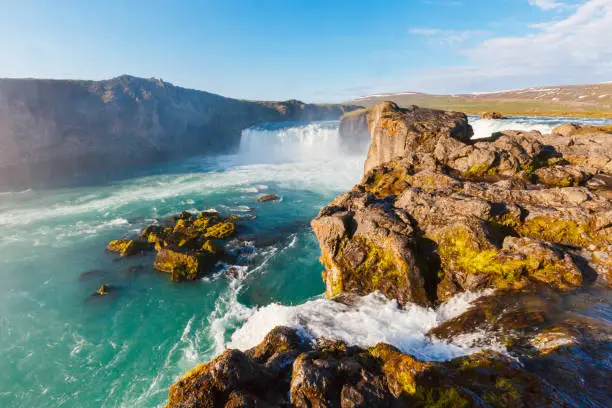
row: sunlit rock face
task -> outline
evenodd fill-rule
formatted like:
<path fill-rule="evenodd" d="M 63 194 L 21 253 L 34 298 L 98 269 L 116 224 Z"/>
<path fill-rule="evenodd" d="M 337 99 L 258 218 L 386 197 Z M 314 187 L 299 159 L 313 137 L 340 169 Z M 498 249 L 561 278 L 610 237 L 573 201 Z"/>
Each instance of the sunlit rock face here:
<path fill-rule="evenodd" d="M 338 105 L 312 105 L 293 100 L 284 102 L 257 102 L 237 100 L 205 92 L 177 87 L 161 80 L 122 76 L 106 81 L 87 81 L 12 79 L 0 79 L 0 185 L 19 186 L 63 179 L 71 175 L 93 171 L 104 172 L 146 164 L 173 157 L 230 152 L 238 147 L 242 130 L 257 123 L 284 121 L 337 119 L 345 112 L 357 107 Z"/>

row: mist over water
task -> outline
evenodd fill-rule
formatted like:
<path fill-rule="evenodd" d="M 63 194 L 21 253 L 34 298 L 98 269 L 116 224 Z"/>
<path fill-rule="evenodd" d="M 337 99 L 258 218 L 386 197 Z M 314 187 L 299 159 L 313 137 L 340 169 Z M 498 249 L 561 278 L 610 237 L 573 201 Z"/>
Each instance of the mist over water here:
<path fill-rule="evenodd" d="M 168 387 L 186 370 L 217 355 L 227 347 L 248 348 L 260 342 L 269 329 L 280 323 L 301 328 L 305 336 L 332 336 L 363 347 L 384 340 L 423 359 L 445 359 L 474 351 L 469 340 L 452 344 L 427 340 L 426 331 L 465 310 L 475 295 L 464 295 L 435 310 L 412 305 L 405 309 L 375 294 L 364 298 L 352 307 L 324 300 L 318 244 L 308 224 L 322 206 L 360 181 L 365 154 L 347 155 L 340 148 L 337 121 L 264 126 L 244 130 L 239 154 L 214 158 L 193 158 L 162 168 L 152 168 L 149 175 L 100 185 L 44 191 L 28 190 L 0 195 L 0 274 L 0 358 L 4 369 L 0 371 L 0 406 L 63 407 L 141 407 L 164 406 Z M 153 270 L 154 253 L 122 260 L 104 251 L 108 240 L 133 236 L 148 224 L 185 210 L 199 211 L 212 208 L 242 217 L 240 233 L 232 248 L 241 258 L 230 274 L 225 272 L 231 265 L 197 282 L 180 284 L 170 282 L 167 275 Z M 485 137 L 499 125 L 493 120 L 481 125 L 476 119 L 477 137 Z M 522 119 L 526 126 L 553 126 L 548 122 L 524 118 L 502 123 L 512 129 Z M 105 282 L 115 289 L 109 296 L 92 299 L 89 295 Z M 275 193 L 283 198 L 278 203 L 256 203 L 259 194 Z"/>

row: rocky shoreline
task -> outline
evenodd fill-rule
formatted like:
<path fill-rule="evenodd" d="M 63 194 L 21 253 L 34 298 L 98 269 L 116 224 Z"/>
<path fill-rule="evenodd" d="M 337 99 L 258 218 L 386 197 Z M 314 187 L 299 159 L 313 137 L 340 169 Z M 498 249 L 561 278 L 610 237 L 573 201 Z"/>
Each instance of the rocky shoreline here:
<path fill-rule="evenodd" d="M 380 344 L 366 349 L 324 339 L 312 339 L 293 329 L 278 327 L 258 346 L 245 352 L 230 349 L 211 362 L 198 366 L 170 388 L 168 407 L 250 406 L 339 407 L 449 406 L 605 406 L 611 402 L 606 381 L 612 372 L 612 329 L 609 324 L 566 312 L 568 294 L 577 294 L 590 302 L 598 296 L 608 297 L 612 281 L 612 135 L 604 128 L 563 125 L 547 136 L 536 132 L 504 131 L 485 140 L 471 141 L 472 131 L 464 114 L 413 107 L 402 109 L 390 101 L 345 117 L 344 131 L 363 134 L 367 125 L 371 140 L 363 181 L 325 207 L 311 223 L 320 245 L 327 297 L 339 301 L 377 291 L 403 305 L 415 303 L 432 307 L 462 292 L 492 289 L 496 292 L 477 300 L 467 312 L 431 330 L 430 338 L 446 339 L 484 329 L 505 344 L 506 354 L 486 351 L 440 363 L 420 361 L 388 345 Z"/>

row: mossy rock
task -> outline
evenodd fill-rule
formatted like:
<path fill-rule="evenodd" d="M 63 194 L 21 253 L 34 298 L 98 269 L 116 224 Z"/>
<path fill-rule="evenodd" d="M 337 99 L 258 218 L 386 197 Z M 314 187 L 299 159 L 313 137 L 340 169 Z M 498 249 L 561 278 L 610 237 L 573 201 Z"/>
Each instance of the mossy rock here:
<path fill-rule="evenodd" d="M 114 240 L 108 243 L 107 248 L 108 251 L 118 253 L 123 257 L 126 257 L 136 255 L 144 251 L 151 249 L 151 245 L 144 241 L 134 240 L 121 239 L 119 240 Z"/>
<path fill-rule="evenodd" d="M 186 251 L 179 248 L 172 248 L 168 247 L 160 249 L 155 260 L 154 268 L 160 271 L 170 273 L 172 281 L 194 280 L 199 278 L 210 271 L 215 262 L 214 256 L 209 252 L 200 252 Z"/>
<path fill-rule="evenodd" d="M 214 255 L 218 255 L 222 253 L 223 251 L 223 246 L 218 242 L 210 239 L 205 241 L 201 248 L 202 251 L 208 252 Z"/>
<path fill-rule="evenodd" d="M 378 290 L 390 298 L 395 299 L 403 303 L 409 300 L 421 303 L 428 303 L 423 289 L 419 292 L 419 288 L 411 288 L 408 279 L 408 272 L 413 267 L 391 250 L 364 237 L 357 236 L 350 239 L 346 238 L 341 241 L 337 253 L 333 258 L 323 255 L 321 260 L 325 267 L 324 278 L 327 288 L 326 295 L 330 298 L 345 292 L 351 292 L 364 295 Z"/>
<path fill-rule="evenodd" d="M 217 223 L 206 229 L 205 233 L 203 234 L 204 238 L 211 239 L 219 239 L 223 240 L 231 237 L 236 234 L 236 225 L 232 219 L 226 219 L 228 220 Z"/>

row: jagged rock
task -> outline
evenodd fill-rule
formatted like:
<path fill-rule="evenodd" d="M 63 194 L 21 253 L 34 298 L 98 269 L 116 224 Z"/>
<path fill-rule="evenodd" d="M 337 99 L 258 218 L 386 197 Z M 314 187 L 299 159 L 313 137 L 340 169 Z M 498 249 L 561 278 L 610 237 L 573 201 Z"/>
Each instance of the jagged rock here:
<path fill-rule="evenodd" d="M 266 202 L 276 201 L 280 200 L 280 197 L 278 195 L 274 194 L 266 194 L 268 195 L 263 195 L 258 198 L 257 201 L 257 202 L 261 203 Z"/>
<path fill-rule="evenodd" d="M 545 405 L 558 406 L 559 402 L 549 386 L 537 377 L 527 372 L 517 363 L 504 356 L 491 352 L 483 352 L 441 363 L 420 361 L 384 343 L 367 349 L 348 346 L 341 342 L 321 339 L 317 344 L 298 343 L 294 329 L 276 327 L 259 346 L 244 353 L 236 350 L 228 350 L 211 362 L 196 367 L 170 388 L 167 408 L 234 406 L 244 407 L 249 406 L 290 406 L 298 408 L 317 407 L 353 407 L 452 406 L 516 406 L 535 407 Z M 283 359 L 283 364 L 270 364 L 270 355 Z M 288 341 L 273 344 L 279 333 Z"/>
<path fill-rule="evenodd" d="M 450 138 L 465 142 L 471 138 L 473 131 L 465 114 L 456 112 L 448 112 L 412 106 L 402 109 L 392 102 L 384 102 L 375 106 L 368 114 L 368 125 L 372 140 L 365 164 L 365 172 L 398 156 L 405 156 L 411 153 L 432 153 L 435 149 L 437 142 L 441 139 Z"/>
<path fill-rule="evenodd" d="M 136 255 L 144 251 L 150 250 L 151 246 L 146 242 L 138 240 L 133 240 L 122 239 L 118 240 L 114 240 L 109 242 L 107 246 L 107 250 L 111 252 L 119 253 L 122 257 L 126 257 Z"/>
<path fill-rule="evenodd" d="M 214 264 L 216 260 L 211 252 L 205 251 L 194 251 L 186 250 L 176 247 L 169 246 L 160 249 L 157 253 L 154 265 L 154 268 L 160 271 L 169 273 L 172 281 L 194 280 L 197 279 L 206 273 Z"/>
<path fill-rule="evenodd" d="M 497 119 L 495 120 L 506 119 L 506 117 L 501 113 L 499 112 L 485 112 L 481 114 L 481 119 L 485 119 L 492 120 Z"/>
<path fill-rule="evenodd" d="M 539 166 L 544 157 L 544 146 L 539 140 L 540 132 L 519 132 L 508 131 L 499 133 L 489 140 L 469 145 L 447 139 L 440 139 L 435 149 L 434 153 L 437 159 L 447 166 L 456 170 L 464 176 L 470 178 L 481 178 L 487 176 L 495 177 L 504 176 L 514 176 L 523 171 L 531 172 Z"/>
<path fill-rule="evenodd" d="M 323 209 L 319 217 L 312 221 L 312 225 L 322 250 L 321 260 L 326 269 L 323 275 L 327 288 L 326 295 L 332 297 L 343 292 L 350 292 L 363 295 L 378 290 L 403 304 L 409 301 L 420 303 L 427 303 L 423 277 L 417 265 L 413 249 L 413 233 L 411 225 L 386 202 L 374 200 L 369 193 L 354 193 L 347 196 L 342 196 L 329 206 Z"/>
<path fill-rule="evenodd" d="M 145 249 L 154 249 L 158 252 L 154 265 L 155 269 L 169 273 L 173 281 L 194 280 L 211 271 L 218 260 L 227 257 L 224 248 L 225 242 L 237 233 L 236 216 L 222 217 L 219 213 L 212 211 L 205 211 L 196 215 L 187 212 L 171 217 L 162 225 L 151 225 L 145 228 L 139 235 L 139 240 L 119 240 L 109 243 L 108 249 L 126 256 L 131 255 Z"/>
<path fill-rule="evenodd" d="M 612 139 L 601 134 L 589 136 L 583 145 L 563 144 L 562 136 L 555 136 L 556 145 L 548 144 L 551 138 L 536 132 L 505 131 L 486 140 L 470 144 L 451 137 L 434 137 L 435 149 L 431 152 L 431 130 L 445 114 L 435 114 L 435 123 L 412 128 L 414 118 L 389 102 L 374 107 L 368 116 L 374 136 L 372 149 L 383 147 L 389 151 L 397 151 L 388 128 L 413 144 L 423 140 L 423 149 L 414 146 L 403 154 L 367 171 L 360 184 L 325 207 L 311 223 L 320 243 L 328 298 L 346 292 L 363 295 L 378 290 L 401 304 L 443 301 L 459 292 L 490 288 L 523 288 L 543 283 L 562 290 L 581 286 L 586 275 L 595 271 L 607 283 L 610 269 L 607 256 L 597 256 L 612 243 L 612 201 L 598 190 L 588 189 L 588 180 L 596 173 L 606 172 L 607 162 L 597 160 L 612 153 L 603 152 Z M 577 156 L 595 152 L 586 166 L 577 163 Z M 393 125 L 382 125 L 383 120 L 393 120 Z M 565 154 L 573 155 L 572 160 L 565 160 Z M 586 187 L 568 187 L 585 183 Z M 577 256 L 585 262 L 575 262 Z"/>
<path fill-rule="evenodd" d="M 602 126 L 582 125 L 575 123 L 568 123 L 554 127 L 551 134 L 565 137 L 569 136 L 602 133 L 612 133 L 612 126 Z"/>
<path fill-rule="evenodd" d="M 167 408 L 214 407 L 277 407 L 286 402 L 289 386 L 289 376 L 293 362 L 300 353 L 309 349 L 309 345 L 299 338 L 295 330 L 285 327 L 277 327 L 271 331 L 260 345 L 244 353 L 237 350 L 228 350 L 211 362 L 196 367 L 170 388 Z"/>

